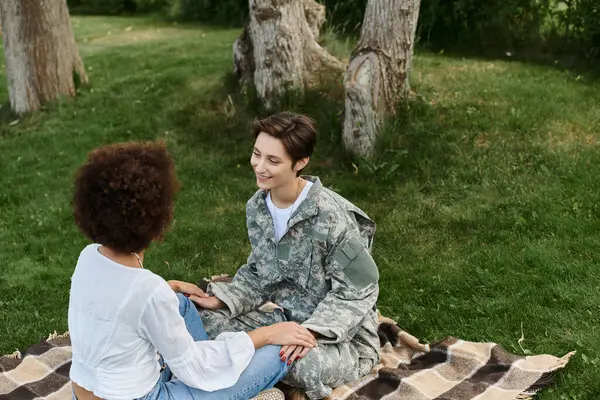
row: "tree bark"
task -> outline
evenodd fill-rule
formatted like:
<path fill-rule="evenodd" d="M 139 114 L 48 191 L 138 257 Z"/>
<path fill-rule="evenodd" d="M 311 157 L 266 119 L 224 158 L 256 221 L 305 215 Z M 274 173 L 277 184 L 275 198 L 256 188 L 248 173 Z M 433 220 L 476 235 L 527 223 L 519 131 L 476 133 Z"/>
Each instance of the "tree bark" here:
<path fill-rule="evenodd" d="M 67 7 L 66 0 L 0 0 L 0 18 L 2 29 L 7 77 L 11 107 L 14 112 L 21 114 L 39 109 L 44 104 L 62 95 L 76 96 L 76 78 L 81 83 L 87 83 L 88 79 L 76 45 Z"/>
<path fill-rule="evenodd" d="M 343 134 L 344 145 L 351 154 L 368 157 L 372 155 L 378 133 L 386 117 L 395 115 L 399 102 L 407 98 L 409 91 L 409 74 L 412 62 L 415 36 L 420 4 L 420 0 L 369 0 L 366 8 L 360 40 L 352 55 L 344 80 L 346 95 Z"/>
<path fill-rule="evenodd" d="M 313 0 L 249 0 L 250 10 L 250 20 L 233 46 L 234 60 L 234 73 L 243 85 L 253 84 L 258 97 L 267 109 L 273 108 L 277 103 L 281 95 L 290 90 L 303 91 L 306 86 L 314 83 L 318 74 L 324 70 L 342 71 L 343 64 L 321 47 L 317 41 L 319 30 L 325 19 L 324 7 Z"/>
<path fill-rule="evenodd" d="M 326 17 L 326 10 L 324 5 L 318 3 L 314 0 L 302 0 L 303 10 L 304 8 L 304 14 L 310 29 L 314 36 L 314 40 L 318 40 L 320 36 L 320 30 L 325 21 Z"/>

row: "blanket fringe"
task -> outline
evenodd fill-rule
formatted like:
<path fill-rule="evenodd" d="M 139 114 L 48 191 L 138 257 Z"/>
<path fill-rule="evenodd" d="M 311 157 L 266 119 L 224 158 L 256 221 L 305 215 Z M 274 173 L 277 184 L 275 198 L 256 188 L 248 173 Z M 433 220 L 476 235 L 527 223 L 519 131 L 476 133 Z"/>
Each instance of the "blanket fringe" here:
<path fill-rule="evenodd" d="M 569 361 L 571 357 L 575 355 L 577 351 L 572 351 L 557 360 L 556 364 L 549 368 L 548 372 L 544 373 L 536 383 L 520 394 L 515 398 L 517 400 L 532 399 L 536 394 L 542 390 L 547 388 L 554 382 L 554 378 L 559 369 L 564 368 Z"/>
<path fill-rule="evenodd" d="M 520 394 L 515 398 L 516 400 L 529 399 L 534 398 L 532 397 L 536 394 L 532 393 L 523 393 L 521 394 Z"/>
<path fill-rule="evenodd" d="M 554 371 L 558 369 L 564 368 L 568 362 L 569 362 L 571 357 L 572 357 L 576 354 L 576 350 L 568 353 L 558 360 L 556 364 L 550 371 Z"/>
<path fill-rule="evenodd" d="M 55 339 L 65 338 L 70 336 L 68 331 L 67 331 L 61 335 L 57 333 L 56 329 L 54 332 L 50 333 L 46 340 L 45 339 L 46 342 Z M 15 359 L 21 359 L 22 357 L 22 353 L 17 349 L 16 351 L 11 354 L 4 355 L 0 357 Z"/>
<path fill-rule="evenodd" d="M 22 357 L 21 351 L 17 350 L 13 353 L 12 354 L 8 354 L 1 357 L 4 357 L 14 359 L 21 359 Z"/>
<path fill-rule="evenodd" d="M 48 338 L 45 340 L 48 341 L 60 338 L 69 337 L 69 333 L 68 331 L 61 335 L 58 334 L 56 330 L 53 333 L 49 334 Z"/>
<path fill-rule="evenodd" d="M 68 331 L 61 335 L 58 334 L 56 330 L 54 332 L 50 333 L 46 340 L 45 339 L 46 342 L 55 339 L 65 338 L 70 336 Z M 0 357 L 14 359 L 21 359 L 22 357 L 22 353 L 17 349 L 16 351 L 11 354 L 4 355 Z"/>

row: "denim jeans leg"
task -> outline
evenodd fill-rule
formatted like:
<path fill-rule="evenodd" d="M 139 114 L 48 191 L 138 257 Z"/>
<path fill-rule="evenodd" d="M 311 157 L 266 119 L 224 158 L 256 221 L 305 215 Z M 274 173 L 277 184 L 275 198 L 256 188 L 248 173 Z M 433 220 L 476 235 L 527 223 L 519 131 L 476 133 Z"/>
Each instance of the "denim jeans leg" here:
<path fill-rule="evenodd" d="M 176 293 L 179 300 L 179 309 L 180 315 L 184 318 L 185 324 L 189 332 L 195 341 L 199 341 L 208 340 L 208 336 L 206 332 L 201 318 L 196 307 L 192 301 L 181 293 Z"/>
<path fill-rule="evenodd" d="M 279 354 L 281 346 L 266 346 L 257 350 L 249 365 L 241 375 L 236 384 L 229 388 L 210 392 L 205 391 L 189 387 L 182 382 L 176 379 L 162 384 L 161 393 L 161 399 L 194 400 L 247 400 L 255 396 L 261 391 L 272 387 L 284 377 L 289 371 L 287 364 L 281 361 Z"/>

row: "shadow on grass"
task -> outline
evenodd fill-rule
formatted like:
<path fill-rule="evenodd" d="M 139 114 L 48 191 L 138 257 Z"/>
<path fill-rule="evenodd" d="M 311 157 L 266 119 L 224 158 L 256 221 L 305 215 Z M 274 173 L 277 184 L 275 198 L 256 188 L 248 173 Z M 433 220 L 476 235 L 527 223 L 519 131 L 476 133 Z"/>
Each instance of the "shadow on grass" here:
<path fill-rule="evenodd" d="M 509 240 L 521 234 L 531 237 L 546 237 L 558 228 L 557 222 L 549 214 L 551 209 L 561 210 L 547 204 L 550 198 L 561 203 L 566 195 L 559 184 L 557 176 L 568 173 L 570 166 L 557 163 L 556 153 L 528 142 L 528 136 L 493 137 L 494 143 L 488 147 L 476 143 L 482 129 L 464 117 L 464 103 L 454 103 L 450 105 L 429 102 L 419 95 L 399 108 L 396 117 L 390 120 L 380 136 L 376 154 L 371 160 L 349 157 L 344 150 L 341 135 L 344 101 L 343 85 L 339 81 L 331 80 L 322 86 L 308 90 L 303 97 L 289 93 L 277 110 L 289 110 L 307 114 L 316 120 L 320 133 L 317 148 L 307 173 L 321 176 L 325 185 L 372 211 L 375 218 L 386 218 L 386 211 L 396 206 L 392 198 L 409 196 L 401 201 L 414 204 L 413 218 L 422 219 L 428 226 L 422 228 L 446 231 L 453 237 L 466 238 L 477 236 L 488 243 Z M 176 129 L 182 143 L 190 153 L 210 158 L 220 166 L 202 164 L 207 177 L 227 181 L 241 178 L 239 184 L 252 188 L 251 171 L 248 165 L 253 139 L 249 134 L 252 120 L 269 115 L 259 105 L 252 93 L 242 94 L 233 76 L 226 75 L 203 92 L 186 84 L 172 90 L 163 100 L 167 119 Z M 486 115 L 481 118 L 494 119 L 496 114 Z M 481 228 L 491 225 L 496 228 L 486 230 Z M 447 207 L 441 214 L 438 206 Z M 438 205 L 425 206 L 423 201 Z M 169 107 L 172 102 L 180 102 L 174 107 Z"/>
<path fill-rule="evenodd" d="M 0 106 L 0 137 L 8 134 L 8 129 L 6 129 L 10 124 L 18 118 L 16 114 L 11 110 L 11 105 L 9 101 L 4 101 Z"/>
<path fill-rule="evenodd" d="M 214 87 L 209 95 L 189 87 L 183 87 L 173 94 L 179 99 L 186 99 L 182 106 L 173 110 L 170 116 L 171 122 L 181 133 L 189 145 L 203 147 L 209 145 L 211 149 L 235 160 L 237 154 L 242 154 L 246 163 L 253 139 L 250 135 L 252 121 L 256 118 L 263 118 L 270 114 L 262 108 L 252 92 L 243 93 L 232 74 L 227 74 Z M 341 122 L 340 117 L 343 106 L 343 88 L 327 85 L 307 91 L 303 97 L 292 93 L 285 95 L 279 107 L 272 112 L 288 110 L 307 114 L 316 120 L 320 134 L 314 164 L 330 165 L 329 158 L 342 159 L 346 156 L 339 149 L 341 134 Z M 166 99 L 167 105 L 174 99 Z"/>
<path fill-rule="evenodd" d="M 317 122 L 319 133 L 318 144 L 312 159 L 309 173 L 321 174 L 349 180 L 356 184 L 380 185 L 385 188 L 406 180 L 427 181 L 444 175 L 452 163 L 453 140 L 446 135 L 442 122 L 438 117 L 440 110 L 419 98 L 401 107 L 396 118 L 390 121 L 385 131 L 381 135 L 376 156 L 371 160 L 347 156 L 342 141 L 342 132 L 344 101 L 344 87 L 338 80 L 328 80 L 321 86 L 307 90 L 304 96 L 288 93 L 274 112 L 286 110 L 307 114 Z M 186 99 L 185 104 L 171 113 L 170 120 L 182 134 L 185 141 L 190 147 L 207 148 L 236 163 L 247 163 L 253 139 L 250 135 L 251 122 L 256 118 L 262 118 L 270 114 L 260 106 L 253 93 L 242 94 L 233 75 L 228 74 L 207 98 L 206 94 L 187 88 L 172 92 L 180 99 Z M 165 99 L 168 104 L 173 99 Z"/>
<path fill-rule="evenodd" d="M 436 47 L 425 44 L 418 47 L 418 52 L 425 54 L 442 54 L 450 58 L 460 59 L 464 58 L 476 60 L 495 61 L 516 62 L 556 69 L 560 71 L 569 71 L 576 74 L 583 75 L 590 79 L 596 80 L 600 80 L 600 60 L 587 58 L 574 54 L 563 52 L 543 52 L 538 49 L 530 50 L 511 51 L 496 49 L 490 49 L 486 51 L 478 50 L 474 50 L 470 48 L 446 48 Z"/>

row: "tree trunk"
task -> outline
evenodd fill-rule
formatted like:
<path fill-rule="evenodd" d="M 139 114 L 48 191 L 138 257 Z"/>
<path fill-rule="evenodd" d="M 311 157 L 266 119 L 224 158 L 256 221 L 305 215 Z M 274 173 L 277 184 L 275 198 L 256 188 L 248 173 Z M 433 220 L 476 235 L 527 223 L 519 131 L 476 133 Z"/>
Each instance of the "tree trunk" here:
<path fill-rule="evenodd" d="M 346 94 L 343 138 L 346 149 L 352 154 L 368 157 L 372 155 L 377 135 L 386 117 L 395 115 L 398 103 L 406 99 L 409 92 L 409 72 L 411 67 L 415 36 L 419 11 L 420 0 L 369 0 L 366 8 L 360 40 L 352 55 L 344 80 Z"/>
<path fill-rule="evenodd" d="M 317 41 L 319 30 L 324 21 L 324 7 L 313 0 L 249 0 L 250 10 L 250 20 L 239 39 L 233 45 L 234 61 L 234 73 L 243 85 L 253 84 L 257 95 L 267 109 L 273 108 L 282 94 L 290 90 L 303 91 L 306 85 L 312 85 L 319 72 L 329 69 L 341 72 L 343 64 L 321 47 Z"/>
<path fill-rule="evenodd" d="M 314 0 L 302 0 L 304 14 L 310 29 L 314 36 L 314 40 L 318 40 L 320 35 L 320 30 L 325 21 L 326 15 L 325 6 L 319 3 Z"/>
<path fill-rule="evenodd" d="M 0 17 L 2 29 L 7 77 L 11 107 L 14 112 L 21 114 L 39 109 L 41 105 L 62 95 L 76 96 L 76 78 L 81 83 L 87 83 L 88 79 L 76 45 L 67 7 L 66 0 L 0 0 Z"/>

